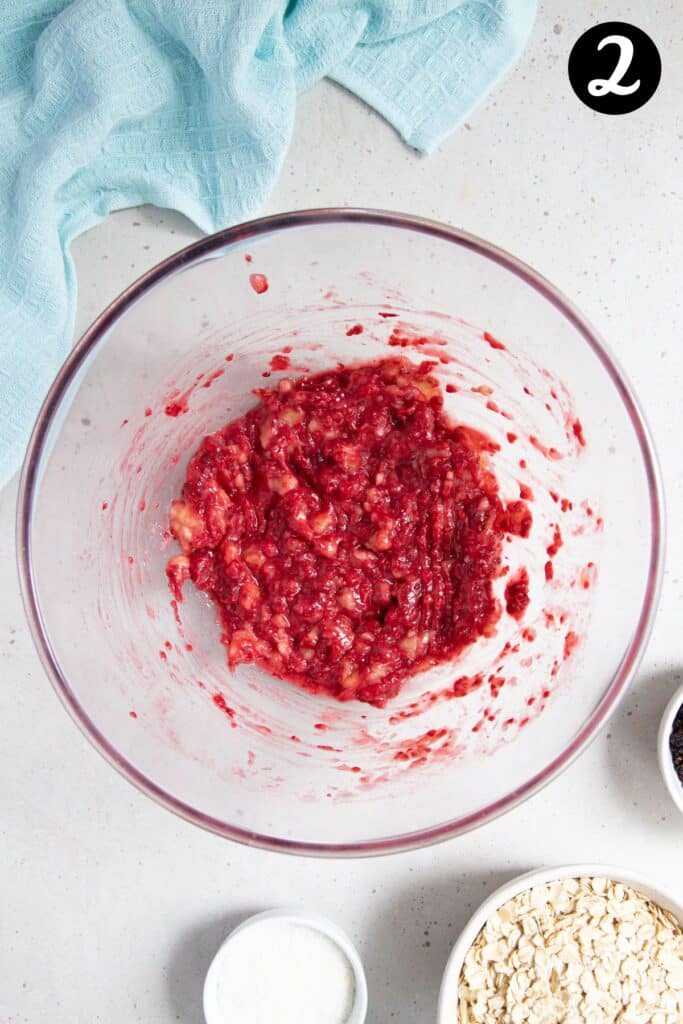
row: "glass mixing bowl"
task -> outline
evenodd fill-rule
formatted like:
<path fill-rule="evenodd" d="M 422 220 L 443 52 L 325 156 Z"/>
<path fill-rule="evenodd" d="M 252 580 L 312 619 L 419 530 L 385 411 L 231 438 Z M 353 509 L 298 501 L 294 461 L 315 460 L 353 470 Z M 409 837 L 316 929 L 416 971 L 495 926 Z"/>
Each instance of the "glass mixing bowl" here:
<path fill-rule="evenodd" d="M 21 484 L 18 517 L 20 575 L 31 629 L 46 671 L 69 712 L 100 752 L 137 787 L 185 818 L 232 839 L 273 849 L 332 855 L 379 853 L 415 847 L 462 833 L 517 804 L 564 769 L 604 724 L 635 672 L 652 623 L 660 579 L 663 534 L 660 488 L 652 445 L 632 391 L 599 338 L 576 309 L 543 278 L 503 251 L 452 228 L 400 215 L 339 209 L 279 215 L 232 228 L 196 243 L 149 271 L 108 307 L 78 343 L 51 388 L 30 442 Z M 179 608 L 172 603 L 163 568 L 177 547 L 168 533 L 168 505 L 180 494 L 188 459 L 202 438 L 253 404 L 252 389 L 291 375 L 394 354 L 435 361 L 450 416 L 486 434 L 495 449 L 489 457 L 505 501 L 525 500 L 534 515 L 529 538 L 509 537 L 497 593 L 503 607 L 505 583 L 526 568 L 531 600 L 520 622 L 503 611 L 494 633 L 469 648 L 458 661 L 415 676 L 385 709 L 312 695 L 247 665 L 230 674 L 214 608 L 190 584 Z"/>

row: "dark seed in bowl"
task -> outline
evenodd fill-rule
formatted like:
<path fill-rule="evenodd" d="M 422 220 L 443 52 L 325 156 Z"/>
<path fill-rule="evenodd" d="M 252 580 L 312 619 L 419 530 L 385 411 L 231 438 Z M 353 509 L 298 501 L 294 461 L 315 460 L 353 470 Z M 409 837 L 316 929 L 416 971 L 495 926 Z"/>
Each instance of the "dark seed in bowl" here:
<path fill-rule="evenodd" d="M 679 708 L 673 724 L 669 742 L 674 768 L 683 786 L 683 703 Z"/>

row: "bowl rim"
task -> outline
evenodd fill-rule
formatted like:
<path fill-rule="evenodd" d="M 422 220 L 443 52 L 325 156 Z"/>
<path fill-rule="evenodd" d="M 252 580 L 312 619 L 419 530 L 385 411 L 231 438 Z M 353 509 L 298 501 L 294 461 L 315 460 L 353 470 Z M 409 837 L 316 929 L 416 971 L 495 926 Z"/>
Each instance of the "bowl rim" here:
<path fill-rule="evenodd" d="M 683 784 L 675 772 L 669 744 L 669 739 L 677 712 L 683 705 L 683 684 L 674 693 L 667 704 L 660 723 L 657 742 L 659 766 L 664 781 L 671 797 L 678 810 L 683 814 Z"/>
<path fill-rule="evenodd" d="M 241 932 L 272 920 L 287 921 L 313 929 L 328 938 L 336 944 L 348 960 L 354 976 L 355 992 L 353 1006 L 346 1024 L 364 1024 L 367 1015 L 368 1003 L 367 981 L 362 961 L 357 949 L 346 932 L 333 921 L 314 911 L 283 907 L 278 907 L 258 913 L 245 919 L 227 935 L 216 951 L 205 976 L 202 995 L 202 1004 L 206 1024 L 219 1024 L 218 1014 L 214 1013 L 213 1000 L 215 988 L 215 978 L 220 958 L 224 950 Z"/>
<path fill-rule="evenodd" d="M 631 385 L 598 332 L 563 293 L 538 272 L 503 249 L 469 233 L 436 221 L 394 212 L 358 208 L 332 207 L 275 214 L 230 227 L 194 242 L 152 267 L 115 298 L 80 337 L 58 372 L 40 410 L 28 444 L 19 484 L 16 527 L 17 557 L 21 593 L 33 641 L 50 682 L 76 724 L 105 759 L 142 792 L 186 820 L 215 833 L 250 846 L 302 855 L 337 857 L 378 855 L 420 848 L 455 837 L 496 818 L 540 790 L 574 762 L 605 724 L 625 693 L 639 665 L 653 625 L 662 583 L 665 532 L 663 494 L 659 467 L 650 432 Z M 652 537 L 647 581 L 635 630 L 615 675 L 596 708 L 567 747 L 527 781 L 488 806 L 470 814 L 400 835 L 341 843 L 293 839 L 254 832 L 203 813 L 173 795 L 147 777 L 113 747 L 82 708 L 60 670 L 37 599 L 31 548 L 31 522 L 45 440 L 63 396 L 84 362 L 119 318 L 154 286 L 189 265 L 216 254 L 218 250 L 287 229 L 346 223 L 397 228 L 427 235 L 473 252 L 507 270 L 549 302 L 575 329 L 601 363 L 621 399 L 636 436 L 648 485 Z"/>
<path fill-rule="evenodd" d="M 438 1002 L 437 1024 L 450 1024 L 457 1019 L 457 1004 L 460 972 L 467 952 L 490 916 L 503 904 L 529 888 L 569 878 L 588 877 L 602 877 L 628 885 L 671 912 L 683 926 L 683 903 L 669 891 L 640 873 L 627 868 L 607 864 L 587 863 L 577 863 L 531 870 L 516 876 L 499 887 L 483 901 L 468 920 L 452 947 L 443 973 Z"/>

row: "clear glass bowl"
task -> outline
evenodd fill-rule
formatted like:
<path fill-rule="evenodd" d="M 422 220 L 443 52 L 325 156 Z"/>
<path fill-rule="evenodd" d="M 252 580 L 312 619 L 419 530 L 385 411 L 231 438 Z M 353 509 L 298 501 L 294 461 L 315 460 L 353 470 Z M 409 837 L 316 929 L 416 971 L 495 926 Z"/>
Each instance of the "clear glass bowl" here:
<path fill-rule="evenodd" d="M 663 535 L 660 487 L 651 441 L 630 387 L 595 333 L 573 306 L 539 275 L 499 249 L 449 227 L 400 215 L 339 209 L 279 215 L 227 230 L 186 248 L 146 274 L 107 308 L 74 348 L 49 393 L 32 436 L 21 482 L 18 518 L 20 575 L 31 629 L 47 673 L 68 710 L 99 751 L 137 787 L 187 819 L 237 841 L 301 853 L 351 855 L 397 851 L 444 839 L 481 824 L 524 799 L 564 769 L 604 724 L 634 674 L 652 623 L 660 581 Z M 531 535 L 505 543 L 505 570 L 528 569 L 531 602 L 521 623 L 503 612 L 494 635 L 473 645 L 458 662 L 419 675 L 383 710 L 354 702 L 343 705 L 271 679 L 251 665 L 228 673 L 215 611 L 190 585 L 180 609 L 172 607 L 163 566 L 176 547 L 167 532 L 169 503 L 180 494 L 187 462 L 202 437 L 250 407 L 253 390 L 284 375 L 396 354 L 436 360 L 451 416 L 483 432 L 500 447 L 490 458 L 505 501 L 525 497 L 534 516 Z M 287 372 L 270 368 L 271 357 L 284 351 L 293 363 Z M 496 591 L 504 604 L 505 576 Z"/>

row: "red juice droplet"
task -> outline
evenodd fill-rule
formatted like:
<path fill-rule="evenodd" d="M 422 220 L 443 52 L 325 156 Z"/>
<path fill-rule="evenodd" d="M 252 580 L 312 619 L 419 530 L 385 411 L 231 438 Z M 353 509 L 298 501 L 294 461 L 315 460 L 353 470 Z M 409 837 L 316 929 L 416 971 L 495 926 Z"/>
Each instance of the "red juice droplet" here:
<path fill-rule="evenodd" d="M 249 283 L 256 294 L 263 294 L 269 289 L 269 283 L 267 277 L 263 274 L 254 273 L 249 275 Z"/>
<path fill-rule="evenodd" d="M 498 340 L 491 334 L 487 330 L 483 335 L 484 340 L 490 345 L 490 347 L 496 350 L 506 350 L 505 345 Z"/>

